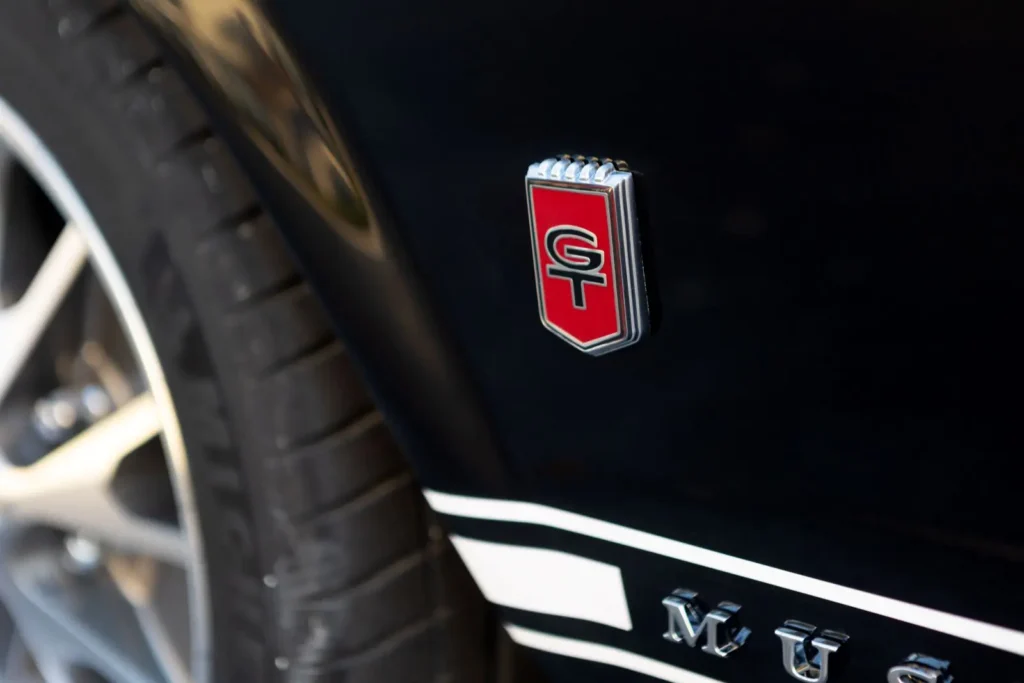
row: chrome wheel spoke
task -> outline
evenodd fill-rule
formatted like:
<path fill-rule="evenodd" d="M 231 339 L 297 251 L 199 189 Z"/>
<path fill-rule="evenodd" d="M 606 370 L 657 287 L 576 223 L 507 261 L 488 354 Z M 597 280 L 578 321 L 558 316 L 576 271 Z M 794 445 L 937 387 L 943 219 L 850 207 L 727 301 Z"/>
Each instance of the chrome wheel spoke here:
<path fill-rule="evenodd" d="M 12 306 L 0 311 L 0 399 L 1 402 L 39 338 L 85 265 L 88 257 L 87 245 L 76 227 L 69 223 L 63 230 L 21 299 Z"/>
<path fill-rule="evenodd" d="M 123 598 L 109 576 L 69 577 L 53 570 L 58 561 L 52 556 L 61 550 L 50 534 L 15 532 L 7 534 L 3 542 L 7 560 L 0 569 L 0 595 L 16 625 L 24 643 L 46 681 L 72 681 L 75 670 L 88 669 L 115 683 L 156 683 L 165 680 L 135 619 L 132 608 Z"/>
<path fill-rule="evenodd" d="M 4 262 L 2 257 L 8 225 L 9 199 L 9 186 L 11 174 L 14 166 L 14 156 L 0 141 L 0 309 L 4 302 Z"/>
<path fill-rule="evenodd" d="M 41 522 L 71 531 L 109 546 L 134 553 L 149 555 L 183 566 L 188 560 L 188 547 L 183 533 L 176 527 L 141 517 L 130 512 L 118 501 L 111 488 L 111 483 L 118 466 L 126 456 L 159 434 L 161 430 L 157 407 L 150 394 L 143 394 L 29 466 L 8 468 L 0 474 L 0 509 L 9 517 L 25 521 Z"/>
<path fill-rule="evenodd" d="M 149 557 L 113 556 L 108 563 L 109 572 L 118 588 L 135 610 L 140 627 L 154 657 L 167 680 L 173 683 L 183 683 L 189 680 L 188 668 L 189 628 L 187 605 L 187 577 L 183 569 L 161 564 Z"/>

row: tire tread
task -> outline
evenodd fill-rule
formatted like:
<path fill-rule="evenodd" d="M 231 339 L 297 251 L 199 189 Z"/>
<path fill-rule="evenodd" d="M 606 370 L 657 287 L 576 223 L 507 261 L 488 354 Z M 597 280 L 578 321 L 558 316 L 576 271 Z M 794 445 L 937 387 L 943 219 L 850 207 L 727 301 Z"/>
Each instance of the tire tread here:
<path fill-rule="evenodd" d="M 225 329 L 233 340 L 235 371 L 250 378 L 249 406 L 260 406 L 273 447 L 260 452 L 260 484 L 268 493 L 279 551 L 271 569 L 280 583 L 268 600 L 276 606 L 274 640 L 291 663 L 289 681 L 317 681 L 342 677 L 352 683 L 380 681 L 481 681 L 480 652 L 446 653 L 458 621 L 464 634 L 482 629 L 481 609 L 443 568 L 455 566 L 464 573 L 450 544 L 440 535 L 420 493 L 350 360 L 310 289 L 292 263 L 280 233 L 259 202 L 244 172 L 213 130 L 208 116 L 155 40 L 125 3 L 118 0 L 31 0 L 44 3 L 60 36 L 88 65 L 92 81 L 77 83 L 83 97 L 108 98 L 130 123 L 124 133 L 142 165 L 161 179 L 169 205 L 154 208 L 170 217 L 168 229 L 193 237 L 196 269 L 209 275 L 201 289 L 219 297 Z M 338 553 L 344 548 L 359 547 L 360 553 Z"/>

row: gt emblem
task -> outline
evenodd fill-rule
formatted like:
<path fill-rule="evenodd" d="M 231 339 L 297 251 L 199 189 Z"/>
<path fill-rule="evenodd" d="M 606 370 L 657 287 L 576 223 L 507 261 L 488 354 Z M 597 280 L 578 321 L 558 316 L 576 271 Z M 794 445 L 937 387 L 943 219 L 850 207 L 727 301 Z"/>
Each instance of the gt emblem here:
<path fill-rule="evenodd" d="M 617 169 L 613 163 L 577 157 L 551 158 L 531 166 L 526 176 L 538 302 L 541 320 L 546 328 L 575 347 L 591 355 L 599 355 L 636 343 L 648 329 L 646 294 L 637 233 L 632 173 Z"/>
<path fill-rule="evenodd" d="M 562 247 L 562 253 L 559 253 L 559 243 L 566 238 L 574 238 L 595 247 L 599 244 L 594 232 L 577 227 L 565 225 L 560 225 L 548 229 L 545 238 L 545 245 L 548 256 L 556 263 L 547 265 L 546 271 L 549 277 L 564 278 L 572 282 L 572 299 L 574 308 L 586 310 L 586 304 L 584 288 L 585 282 L 607 287 L 608 277 L 601 271 L 605 258 L 604 252 L 599 249 L 570 245 Z"/>

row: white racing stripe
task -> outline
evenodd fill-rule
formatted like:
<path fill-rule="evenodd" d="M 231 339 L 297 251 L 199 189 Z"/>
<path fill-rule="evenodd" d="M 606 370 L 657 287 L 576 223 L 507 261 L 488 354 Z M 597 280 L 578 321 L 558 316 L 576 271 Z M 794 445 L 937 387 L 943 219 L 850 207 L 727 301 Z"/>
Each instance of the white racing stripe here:
<path fill-rule="evenodd" d="M 632 626 L 620 569 L 615 566 L 559 551 L 502 544 L 452 536 L 453 544 L 486 598 L 494 604 L 551 615 L 581 619 L 629 631 Z"/>
<path fill-rule="evenodd" d="M 995 625 L 851 588 L 746 560 L 623 526 L 539 504 L 455 495 L 427 490 L 425 495 L 432 508 L 441 514 L 478 519 L 535 524 L 559 529 L 626 546 L 764 583 L 901 621 L 1016 654 L 1024 656 L 1024 633 Z"/>
<path fill-rule="evenodd" d="M 672 683 L 722 683 L 717 680 L 624 650 L 600 644 L 557 636 L 524 628 L 506 623 L 506 630 L 514 641 L 526 647 L 563 656 L 595 662 L 633 671 L 658 679 Z"/>

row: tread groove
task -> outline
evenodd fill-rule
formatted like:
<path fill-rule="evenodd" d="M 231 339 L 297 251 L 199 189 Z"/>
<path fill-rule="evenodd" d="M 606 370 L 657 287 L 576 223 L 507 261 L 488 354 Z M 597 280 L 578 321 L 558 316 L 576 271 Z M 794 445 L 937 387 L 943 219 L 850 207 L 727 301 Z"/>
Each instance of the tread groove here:
<path fill-rule="evenodd" d="M 306 366 L 315 365 L 322 360 L 334 356 L 342 356 L 345 352 L 344 348 L 339 340 L 332 338 L 329 342 L 318 347 L 294 360 L 281 370 L 291 370 L 300 369 Z M 347 421 L 351 422 L 353 418 L 348 418 Z"/>
<path fill-rule="evenodd" d="M 166 67 L 164 61 L 161 57 L 157 56 L 132 65 L 131 69 L 126 71 L 121 74 L 119 79 L 113 80 L 111 84 L 116 88 L 122 89 L 139 83 L 145 81 L 153 70 Z"/>
<path fill-rule="evenodd" d="M 335 610 L 343 606 L 351 600 L 364 594 L 382 588 L 428 560 L 428 554 L 437 554 L 438 550 L 430 545 L 422 549 L 414 550 L 382 567 L 340 590 L 332 590 L 329 596 L 314 592 L 297 594 L 300 598 L 308 600 L 315 600 L 318 607 L 330 610 Z"/>
<path fill-rule="evenodd" d="M 345 426 L 326 435 L 320 440 L 307 446 L 292 449 L 288 452 L 282 453 L 280 457 L 285 460 L 302 458 L 309 448 L 314 448 L 329 440 L 337 438 L 341 441 L 337 448 L 344 448 L 354 441 L 363 437 L 366 433 L 383 424 L 383 416 L 378 410 L 373 409 L 353 419 Z"/>
<path fill-rule="evenodd" d="M 261 206 L 256 203 L 252 203 L 239 210 L 215 220 L 199 239 L 196 247 L 201 250 L 209 248 L 211 242 L 223 237 L 225 232 L 236 231 L 245 225 L 256 221 L 262 217 L 264 212 Z M 182 155 L 196 146 L 179 145 L 176 150 L 177 154 L 172 153 L 166 154 L 161 163 L 164 164 L 182 161 Z M 215 132 L 210 140 L 217 140 Z"/>
<path fill-rule="evenodd" d="M 108 8 L 102 10 L 94 16 L 90 17 L 86 25 L 84 25 L 76 37 L 81 38 L 86 37 L 98 31 L 112 21 L 121 17 L 127 13 L 127 9 L 119 3 L 117 3 Z"/>
<path fill-rule="evenodd" d="M 327 510 L 313 511 L 294 520 L 296 526 L 300 527 L 310 524 L 327 515 L 333 518 L 344 518 L 356 513 L 362 509 L 391 494 L 408 486 L 414 482 L 411 472 L 401 472 L 373 485 L 367 489 L 356 494 L 340 504 L 336 503 L 330 506 Z"/>
<path fill-rule="evenodd" d="M 250 206 L 243 209 L 235 214 L 220 221 L 219 225 L 227 227 L 238 227 L 246 223 L 254 221 L 260 218 L 263 214 L 263 208 L 258 204 L 255 203 Z"/>
<path fill-rule="evenodd" d="M 166 161 L 173 155 L 179 154 L 183 151 L 195 146 L 199 146 L 216 137 L 211 127 L 207 124 L 196 130 L 187 134 L 174 143 L 171 147 L 159 161 Z"/>
<path fill-rule="evenodd" d="M 315 356 L 336 345 L 340 346 L 339 342 L 331 332 L 327 331 L 323 335 L 307 345 L 284 357 L 276 360 L 256 374 L 256 379 L 261 380 L 269 379 L 281 372 L 289 369 L 293 366 L 299 366 L 307 359 Z"/>
<path fill-rule="evenodd" d="M 244 299 L 235 302 L 232 306 L 233 312 L 244 314 L 280 296 L 284 296 L 301 287 L 305 287 L 305 282 L 298 273 L 292 273 L 276 284 L 254 292 Z"/>
<path fill-rule="evenodd" d="M 344 669 L 348 670 L 363 666 L 379 659 L 395 650 L 405 642 L 448 620 L 452 614 L 446 609 L 441 609 L 417 621 L 407 625 L 358 652 L 336 659 L 325 668 L 332 670 Z M 303 660 L 300 653 L 299 662 Z"/>
<path fill-rule="evenodd" d="M 361 422 L 370 415 L 377 412 L 376 408 L 372 406 L 365 411 L 353 417 L 347 416 L 324 428 L 301 437 L 284 440 L 278 444 L 279 450 L 284 451 L 303 449 L 318 445 L 345 432 L 354 425 Z"/>

